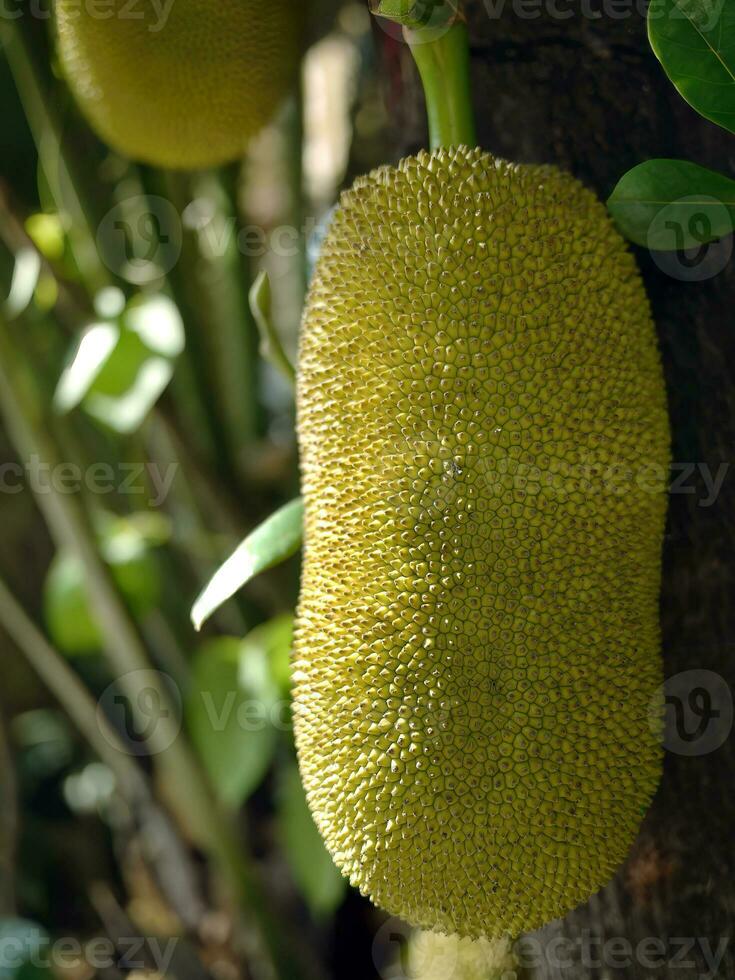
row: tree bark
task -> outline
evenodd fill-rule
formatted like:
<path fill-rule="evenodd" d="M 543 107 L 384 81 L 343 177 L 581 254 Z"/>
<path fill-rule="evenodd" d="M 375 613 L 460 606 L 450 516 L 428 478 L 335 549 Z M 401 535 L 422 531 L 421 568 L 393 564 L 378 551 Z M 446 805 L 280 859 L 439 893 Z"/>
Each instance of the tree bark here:
<path fill-rule="evenodd" d="M 722 678 L 719 696 L 724 744 L 703 754 L 682 755 L 674 738 L 668 737 L 663 782 L 628 859 L 613 881 L 588 903 L 533 935 L 543 952 L 531 975 L 536 980 L 591 978 L 735 978 L 735 808 L 730 791 L 735 784 L 735 742 L 729 728 L 727 698 L 735 683 L 735 473 L 727 472 L 714 502 L 704 479 L 731 461 L 735 435 L 735 325 L 735 278 L 730 239 L 712 247 L 706 260 L 717 274 L 698 282 L 682 281 L 676 257 L 668 275 L 645 250 L 636 249 L 659 333 L 671 411 L 675 486 L 672 491 L 665 547 L 662 596 L 663 648 L 667 679 L 686 671 L 710 671 Z M 555 163 L 573 173 L 605 199 L 626 170 L 650 157 L 681 157 L 729 174 L 735 170 L 735 137 L 699 117 L 673 89 L 647 43 L 645 9 L 639 0 L 592 0 L 581 4 L 555 0 L 468 0 L 466 7 L 472 44 L 474 93 L 481 146 L 516 162 Z M 412 76 L 408 51 L 396 55 L 396 41 L 384 38 L 387 59 L 402 83 L 398 127 L 401 156 L 426 144 L 422 95 Z M 700 673 L 695 675 L 707 689 L 713 678 Z M 675 720 L 668 706 L 667 731 Z M 396 56 L 404 67 L 396 73 Z"/>

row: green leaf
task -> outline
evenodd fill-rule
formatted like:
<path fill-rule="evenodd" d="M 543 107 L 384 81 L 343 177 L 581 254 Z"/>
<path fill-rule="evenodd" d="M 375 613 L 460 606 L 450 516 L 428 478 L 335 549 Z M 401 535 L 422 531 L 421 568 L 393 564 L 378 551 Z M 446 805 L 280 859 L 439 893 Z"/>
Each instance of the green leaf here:
<path fill-rule="evenodd" d="M 250 309 L 260 334 L 260 354 L 285 376 L 289 382 L 293 385 L 295 381 L 295 370 L 284 349 L 277 331 L 272 319 L 272 299 L 270 282 L 267 272 L 261 271 L 257 277 L 250 291 L 249 296 Z"/>
<path fill-rule="evenodd" d="M 622 233 L 632 241 L 653 250 L 668 251 L 696 247 L 731 233 L 735 227 L 735 181 L 713 171 L 686 161 L 667 159 L 653 159 L 634 167 L 621 178 L 607 201 L 607 207 Z"/>
<path fill-rule="evenodd" d="M 65 413 L 82 404 L 88 413 L 120 433 L 131 433 L 140 426 L 173 376 L 174 360 L 183 351 L 184 341 L 183 325 L 176 306 L 165 296 L 157 295 L 132 303 L 123 314 L 119 324 L 106 322 L 93 324 L 84 331 L 57 386 L 54 403 L 58 411 Z"/>
<path fill-rule="evenodd" d="M 648 32 L 651 45 L 669 78 L 682 96 L 700 115 L 735 133 L 735 4 L 722 0 L 651 0 L 648 15 Z"/>
<path fill-rule="evenodd" d="M 342 901 L 346 888 L 346 882 L 336 867 L 324 844 L 308 807 L 297 765 L 289 764 L 282 773 L 279 787 L 277 831 L 280 845 L 289 862 L 295 880 L 312 914 L 317 918 L 326 917 L 336 909 Z"/>
<path fill-rule="evenodd" d="M 91 325 L 84 330 L 68 363 L 59 380 L 54 397 L 54 406 L 60 413 L 66 413 L 79 405 L 92 386 L 118 344 L 120 331 L 116 325 L 109 323 L 99 323 Z"/>
<path fill-rule="evenodd" d="M 301 545 L 303 533 L 303 501 L 297 498 L 274 513 L 248 536 L 218 570 L 193 605 L 191 619 L 197 630 L 229 599 L 252 578 L 264 571 L 284 561 L 296 553 Z"/>
<path fill-rule="evenodd" d="M 267 649 L 272 677 L 283 699 L 289 699 L 291 691 L 291 656 L 294 632 L 294 616 L 290 612 L 279 616 L 270 621 L 265 627 L 260 627 L 249 635 L 253 636 L 260 630 L 267 630 L 264 640 Z"/>
<path fill-rule="evenodd" d="M 32 241 L 44 257 L 50 261 L 59 262 L 63 259 L 65 252 L 65 236 L 62 222 L 58 213 L 38 213 L 30 215 L 26 220 L 25 228 Z"/>
<path fill-rule="evenodd" d="M 250 631 L 242 641 L 246 655 L 252 658 L 262 660 L 267 666 L 270 679 L 278 693 L 280 700 L 285 703 L 289 702 L 291 690 L 291 675 L 290 664 L 294 630 L 294 615 L 290 613 L 283 613 Z M 281 716 L 279 723 L 286 720 Z"/>
<path fill-rule="evenodd" d="M 13 319 L 23 313 L 31 303 L 40 277 L 42 266 L 41 259 L 37 251 L 32 248 L 21 248 L 15 255 L 15 262 L 10 291 L 4 306 L 4 312 L 9 319 Z"/>
<path fill-rule="evenodd" d="M 0 980 L 34 980 L 51 976 L 49 967 L 41 964 L 50 953 L 50 944 L 49 937 L 43 929 L 31 921 L 18 918 L 0 918 Z"/>
<path fill-rule="evenodd" d="M 103 514 L 100 517 L 99 543 L 100 553 L 109 566 L 114 580 L 133 616 L 140 622 L 159 604 L 162 590 L 161 568 L 158 559 L 150 546 L 159 543 L 152 534 L 147 522 Z M 77 557 L 65 551 L 59 551 L 53 560 L 45 581 L 43 593 L 45 620 L 50 637 L 57 648 L 70 656 L 98 653 L 103 647 L 103 637 L 89 599 L 83 564 Z"/>
<path fill-rule="evenodd" d="M 183 352 L 185 344 L 184 337 L 184 326 L 176 304 L 169 298 L 161 293 L 149 297 L 141 298 L 132 301 L 123 315 L 123 321 L 126 327 L 137 334 L 150 351 L 161 356 L 174 359 Z"/>
<path fill-rule="evenodd" d="M 269 649 L 269 623 L 242 639 L 222 638 L 208 642 L 199 649 L 192 664 L 192 685 L 186 706 L 188 729 L 219 797 L 225 805 L 237 809 L 257 787 L 270 766 L 278 739 L 279 691 L 272 677 Z"/>
<path fill-rule="evenodd" d="M 173 375 L 173 366 L 166 358 L 145 358 L 131 385 L 124 393 L 112 396 L 93 390 L 85 401 L 85 408 L 88 413 L 117 432 L 123 434 L 133 433 L 139 428 L 169 383 Z"/>

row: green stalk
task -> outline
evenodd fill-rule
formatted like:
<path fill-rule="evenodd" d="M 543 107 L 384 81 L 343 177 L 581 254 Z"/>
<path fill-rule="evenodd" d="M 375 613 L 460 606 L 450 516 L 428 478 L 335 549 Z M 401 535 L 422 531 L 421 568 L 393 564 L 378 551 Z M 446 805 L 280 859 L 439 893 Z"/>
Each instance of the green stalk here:
<path fill-rule="evenodd" d="M 462 145 L 475 146 L 477 142 L 475 121 L 471 93 L 469 44 L 466 23 L 452 2 L 439 3 L 432 7 L 427 18 L 425 13 L 426 3 L 415 3 L 410 0 L 371 0 L 371 10 L 377 16 L 383 16 L 403 25 L 404 38 L 409 46 L 419 71 L 426 99 L 431 149 Z"/>

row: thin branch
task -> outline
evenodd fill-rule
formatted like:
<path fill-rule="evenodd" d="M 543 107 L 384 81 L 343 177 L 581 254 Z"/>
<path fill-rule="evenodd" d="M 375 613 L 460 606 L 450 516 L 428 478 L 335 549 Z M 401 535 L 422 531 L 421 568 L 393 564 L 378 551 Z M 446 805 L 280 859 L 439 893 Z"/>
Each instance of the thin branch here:
<path fill-rule="evenodd" d="M 57 699 L 95 753 L 114 773 L 124 795 L 133 805 L 151 800 L 144 777 L 114 730 L 96 704 L 90 693 L 61 655 L 57 653 L 25 612 L 4 581 L 0 578 L 0 623 L 47 687 Z"/>

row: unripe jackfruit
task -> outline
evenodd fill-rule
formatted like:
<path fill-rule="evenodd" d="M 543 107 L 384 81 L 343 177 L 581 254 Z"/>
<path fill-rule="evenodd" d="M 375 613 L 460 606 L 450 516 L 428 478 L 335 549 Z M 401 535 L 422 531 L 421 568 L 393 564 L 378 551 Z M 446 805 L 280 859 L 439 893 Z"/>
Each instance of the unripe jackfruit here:
<path fill-rule="evenodd" d="M 408 948 L 406 976 L 414 980 L 509 980 L 518 976 L 518 964 L 513 953 L 511 942 L 507 939 L 488 940 L 484 939 L 477 940 L 427 931 L 418 931 L 411 938 Z M 398 963 L 396 976 L 401 976 L 403 963 Z"/>
<path fill-rule="evenodd" d="M 295 650 L 295 725 L 302 775 L 317 824 L 338 866 L 365 895 L 413 924 L 474 937 L 518 934 L 560 916 L 596 892 L 625 856 L 660 777 L 661 749 L 655 705 L 661 677 L 658 601 L 669 443 L 665 392 L 655 332 L 635 262 L 598 201 L 573 178 L 549 166 L 514 166 L 474 149 L 458 148 L 421 155 L 375 171 L 343 196 L 317 266 L 305 314 L 297 388 L 306 516 L 305 559 Z"/>
<path fill-rule="evenodd" d="M 270 118 L 288 92 L 298 65 L 305 0 L 145 0 L 137 4 L 124 0 L 109 0 L 103 12 L 96 6 L 72 0 L 55 0 L 59 56 L 74 93 L 90 122 L 108 144 L 134 159 L 170 168 L 199 168 L 219 165 L 241 156 L 248 142 Z"/>

